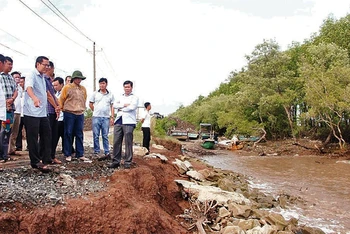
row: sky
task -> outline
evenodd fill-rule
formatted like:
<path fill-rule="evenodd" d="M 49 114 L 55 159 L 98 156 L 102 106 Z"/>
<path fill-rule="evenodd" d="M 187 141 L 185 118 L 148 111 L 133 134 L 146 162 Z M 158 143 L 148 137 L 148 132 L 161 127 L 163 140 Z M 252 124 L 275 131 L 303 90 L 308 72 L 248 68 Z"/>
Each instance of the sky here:
<path fill-rule="evenodd" d="M 152 111 L 167 115 L 174 112 L 182 105 L 187 106 L 201 95 L 206 96 L 226 81 L 232 71 L 239 70 L 246 65 L 245 55 L 251 54 L 255 46 L 266 40 L 273 39 L 285 50 L 293 42 L 302 42 L 318 31 L 324 20 L 331 14 L 338 19 L 347 15 L 350 10 L 350 2 L 346 0 L 334 0 L 330 2 L 325 0 L 146 0 L 32 0 L 0 0 L 2 21 L 0 25 L 0 53 L 11 57 L 14 61 L 13 71 L 21 71 L 24 75 L 34 69 L 36 56 L 44 55 L 54 62 L 56 76 L 64 77 L 72 74 L 74 70 L 79 70 L 88 78 L 81 83 L 88 89 L 88 97 L 93 91 L 93 42 L 96 42 L 96 87 L 98 88 L 98 78 L 105 77 L 109 80 L 108 88 L 117 98 L 123 91 L 123 82 L 128 79 L 134 82 L 134 94 L 138 96 L 140 107 L 146 101 L 152 103 Z M 55 10 L 56 14 L 47 7 Z"/>

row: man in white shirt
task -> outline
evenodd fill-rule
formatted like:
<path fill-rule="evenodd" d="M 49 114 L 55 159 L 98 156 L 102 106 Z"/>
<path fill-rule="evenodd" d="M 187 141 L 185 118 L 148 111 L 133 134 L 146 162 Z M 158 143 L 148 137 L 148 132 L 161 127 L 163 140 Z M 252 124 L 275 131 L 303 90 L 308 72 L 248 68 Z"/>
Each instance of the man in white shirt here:
<path fill-rule="evenodd" d="M 133 155 L 133 132 L 136 126 L 136 113 L 138 105 L 138 98 L 132 93 L 133 85 L 132 81 L 127 80 L 123 84 L 124 89 L 124 93 L 114 104 L 114 108 L 118 110 L 116 119 L 114 123 L 114 133 L 113 152 L 113 156 L 112 163 L 107 167 L 112 168 L 119 168 L 121 163 L 123 137 L 125 141 L 125 152 L 124 169 L 130 169 L 132 163 Z"/>
<path fill-rule="evenodd" d="M 93 136 L 94 150 L 94 154 L 100 154 L 100 149 L 99 138 L 101 132 L 104 152 L 104 156 L 100 157 L 99 156 L 99 160 L 110 159 L 109 145 L 109 141 L 108 137 L 110 124 L 113 124 L 114 118 L 114 107 L 113 109 L 114 98 L 113 94 L 108 91 L 107 88 L 108 80 L 105 78 L 101 78 L 99 81 L 99 90 L 94 92 L 91 96 L 89 106 L 93 112 L 92 123 Z"/>
<path fill-rule="evenodd" d="M 143 134 L 143 147 L 147 148 L 148 152 L 146 154 L 148 155 L 150 151 L 149 145 L 150 147 L 151 133 L 150 129 L 151 121 L 151 114 L 150 116 L 151 104 L 148 102 L 147 101 L 144 105 L 145 109 L 143 116 L 141 119 L 142 126 L 141 127 Z"/>

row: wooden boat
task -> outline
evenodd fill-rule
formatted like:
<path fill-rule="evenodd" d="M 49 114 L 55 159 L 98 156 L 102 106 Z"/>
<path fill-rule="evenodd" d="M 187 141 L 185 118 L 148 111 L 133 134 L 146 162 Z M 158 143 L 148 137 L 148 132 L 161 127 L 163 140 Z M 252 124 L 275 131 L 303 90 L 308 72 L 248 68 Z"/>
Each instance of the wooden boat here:
<path fill-rule="evenodd" d="M 199 135 L 199 133 L 193 132 L 188 132 L 188 137 L 190 140 L 194 140 L 198 139 Z"/>
<path fill-rule="evenodd" d="M 255 142 L 259 140 L 261 138 L 257 136 L 245 136 L 241 135 L 239 136 L 238 137 L 239 141 L 248 142 Z"/>
<path fill-rule="evenodd" d="M 214 149 L 215 145 L 215 140 L 213 139 L 205 139 L 201 145 L 203 148 L 208 149 Z"/>
<path fill-rule="evenodd" d="M 188 132 L 186 130 L 174 129 L 170 131 L 170 136 L 171 136 L 179 140 L 188 140 Z"/>

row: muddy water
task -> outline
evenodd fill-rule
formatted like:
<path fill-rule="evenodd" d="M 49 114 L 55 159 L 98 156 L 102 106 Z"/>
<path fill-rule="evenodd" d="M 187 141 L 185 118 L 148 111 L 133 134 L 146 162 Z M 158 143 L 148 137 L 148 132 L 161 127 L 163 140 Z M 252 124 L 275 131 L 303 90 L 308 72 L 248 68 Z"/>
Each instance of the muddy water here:
<path fill-rule="evenodd" d="M 350 163 L 336 163 L 340 160 L 317 156 L 238 156 L 231 152 L 227 155 L 204 156 L 203 160 L 215 167 L 234 171 L 249 176 L 252 187 L 257 187 L 267 193 L 276 196 L 282 192 L 301 197 L 306 202 L 306 206 L 292 207 L 286 210 L 279 210 L 286 218 L 295 217 L 299 219 L 299 223 L 320 228 L 327 233 L 350 233 Z"/>

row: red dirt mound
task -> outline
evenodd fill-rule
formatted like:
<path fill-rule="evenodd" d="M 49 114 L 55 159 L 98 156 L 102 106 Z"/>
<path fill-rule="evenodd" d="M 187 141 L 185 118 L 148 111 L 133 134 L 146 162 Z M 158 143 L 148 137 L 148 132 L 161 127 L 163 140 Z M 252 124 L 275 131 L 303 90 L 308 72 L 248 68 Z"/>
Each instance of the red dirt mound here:
<path fill-rule="evenodd" d="M 188 207 L 188 203 L 183 200 L 174 180 L 179 178 L 176 171 L 170 161 L 174 160 L 168 155 L 169 160 L 168 163 L 163 163 L 158 159 L 146 159 L 135 156 L 136 167 L 129 170 L 115 170 L 111 177 L 104 178 L 108 181 L 108 186 L 106 190 L 101 192 L 95 193 L 79 198 L 66 200 L 66 205 L 57 205 L 53 207 L 24 207 L 20 204 L 15 205 L 10 211 L 0 213 L 0 233 L 112 233 L 157 233 L 161 234 L 166 233 L 187 233 L 186 229 L 182 227 L 176 219 L 176 215 L 183 213 L 183 209 Z"/>

